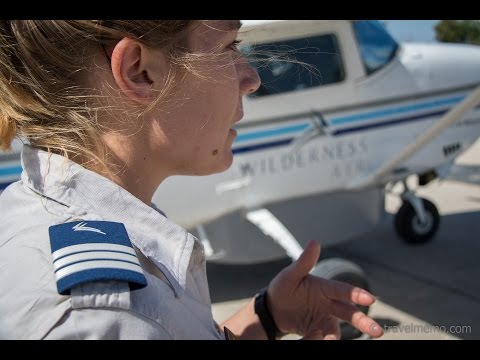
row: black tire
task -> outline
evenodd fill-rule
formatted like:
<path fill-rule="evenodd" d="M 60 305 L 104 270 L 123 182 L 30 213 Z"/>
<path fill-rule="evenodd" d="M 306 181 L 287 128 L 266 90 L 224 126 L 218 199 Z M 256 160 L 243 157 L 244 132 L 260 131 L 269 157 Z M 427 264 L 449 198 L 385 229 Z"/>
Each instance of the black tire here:
<path fill-rule="evenodd" d="M 428 242 L 433 239 L 438 229 L 440 222 L 440 216 L 436 207 L 432 202 L 426 199 L 419 199 L 422 200 L 425 211 L 427 217 L 427 221 L 425 225 L 420 224 L 418 218 L 412 205 L 408 202 L 404 202 L 395 216 L 394 221 L 394 226 L 397 233 L 406 243 L 413 244 L 422 244 Z"/>
<path fill-rule="evenodd" d="M 351 285 L 359 287 L 369 291 L 369 288 L 365 273 L 363 271 L 359 266 L 347 260 L 339 258 L 331 258 L 329 259 L 321 260 L 311 273 L 314 275 L 327 279 L 339 281 L 347 283 Z M 342 321 L 340 324 L 341 332 L 341 339 L 348 340 L 354 339 L 362 335 L 361 332 L 346 322 Z M 358 306 L 359 309 L 366 314 L 368 314 L 369 308 L 368 306 Z"/>

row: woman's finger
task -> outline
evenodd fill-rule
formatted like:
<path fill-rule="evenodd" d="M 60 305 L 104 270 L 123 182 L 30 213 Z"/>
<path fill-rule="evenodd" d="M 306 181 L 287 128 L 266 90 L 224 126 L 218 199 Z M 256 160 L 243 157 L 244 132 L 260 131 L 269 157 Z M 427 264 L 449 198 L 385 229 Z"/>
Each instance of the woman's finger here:
<path fill-rule="evenodd" d="M 353 326 L 362 332 L 376 338 L 383 335 L 383 330 L 379 324 L 371 318 L 362 312 L 357 308 L 353 305 L 339 301 L 333 301 L 331 311 L 337 317 L 348 322 Z"/>
<path fill-rule="evenodd" d="M 375 297 L 367 291 L 358 287 L 355 287 L 343 282 L 325 279 L 318 277 L 312 275 L 312 288 L 318 292 L 318 296 L 327 297 L 330 299 L 337 300 L 344 302 L 349 302 L 364 306 L 369 306 L 375 302 Z"/>

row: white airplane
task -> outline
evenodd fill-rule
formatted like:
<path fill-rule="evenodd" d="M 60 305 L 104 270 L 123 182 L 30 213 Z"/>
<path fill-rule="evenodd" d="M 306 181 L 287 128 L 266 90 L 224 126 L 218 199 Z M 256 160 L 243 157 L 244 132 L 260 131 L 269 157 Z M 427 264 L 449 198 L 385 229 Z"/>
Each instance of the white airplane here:
<path fill-rule="evenodd" d="M 357 237 L 373 229 L 384 215 L 384 196 L 392 184 L 403 183 L 402 205 L 395 217 L 395 230 L 406 242 L 421 243 L 430 240 L 438 229 L 440 216 L 432 201 L 418 198 L 405 180 L 413 174 L 418 175 L 420 185 L 425 185 L 436 177 L 444 177 L 455 158 L 472 144 L 480 135 L 480 66 L 480 47 L 452 44 L 398 44 L 377 21 L 291 20 L 245 22 L 239 36 L 243 41 L 243 50 L 252 60 L 262 78 L 262 86 L 257 92 L 244 100 L 244 119 L 237 125 L 238 136 L 233 146 L 234 160 L 230 169 L 224 173 L 203 177 L 178 176 L 167 179 L 155 193 L 154 203 L 172 219 L 195 233 L 204 245 L 207 259 L 221 263 L 242 264 L 278 259 L 287 255 L 296 260 L 309 239 L 317 239 L 326 247 Z M 368 288 L 366 277 L 357 265 L 343 259 L 329 259 L 320 261 L 313 274 L 345 281 Z M 19 177 L 18 153 L 0 156 L 0 188 Z"/>

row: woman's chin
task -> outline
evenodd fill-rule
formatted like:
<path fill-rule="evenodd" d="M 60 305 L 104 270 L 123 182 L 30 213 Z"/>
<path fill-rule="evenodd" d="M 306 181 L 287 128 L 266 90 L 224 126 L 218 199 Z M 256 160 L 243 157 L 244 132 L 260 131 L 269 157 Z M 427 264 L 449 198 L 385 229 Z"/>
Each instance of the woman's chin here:
<path fill-rule="evenodd" d="M 222 160 L 222 161 L 217 164 L 216 164 L 215 168 L 212 173 L 219 173 L 223 172 L 227 170 L 232 166 L 233 160 L 233 155 L 230 151 L 230 154 L 226 154 L 226 155 Z"/>
<path fill-rule="evenodd" d="M 228 149 L 224 154 L 222 154 L 221 158 L 217 159 L 218 161 L 212 166 L 211 173 L 205 175 L 219 173 L 223 172 L 227 170 L 232 166 L 233 162 L 233 154 L 231 150 L 232 149 Z"/>

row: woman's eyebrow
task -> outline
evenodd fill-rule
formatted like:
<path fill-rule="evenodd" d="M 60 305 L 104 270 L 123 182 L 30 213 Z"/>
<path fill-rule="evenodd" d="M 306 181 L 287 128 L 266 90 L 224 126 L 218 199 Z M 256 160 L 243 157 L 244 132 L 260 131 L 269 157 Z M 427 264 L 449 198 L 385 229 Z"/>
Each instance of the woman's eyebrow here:
<path fill-rule="evenodd" d="M 243 24 L 242 24 L 240 20 L 230 20 L 225 22 L 225 30 L 230 31 L 232 31 L 239 30 Z"/>

